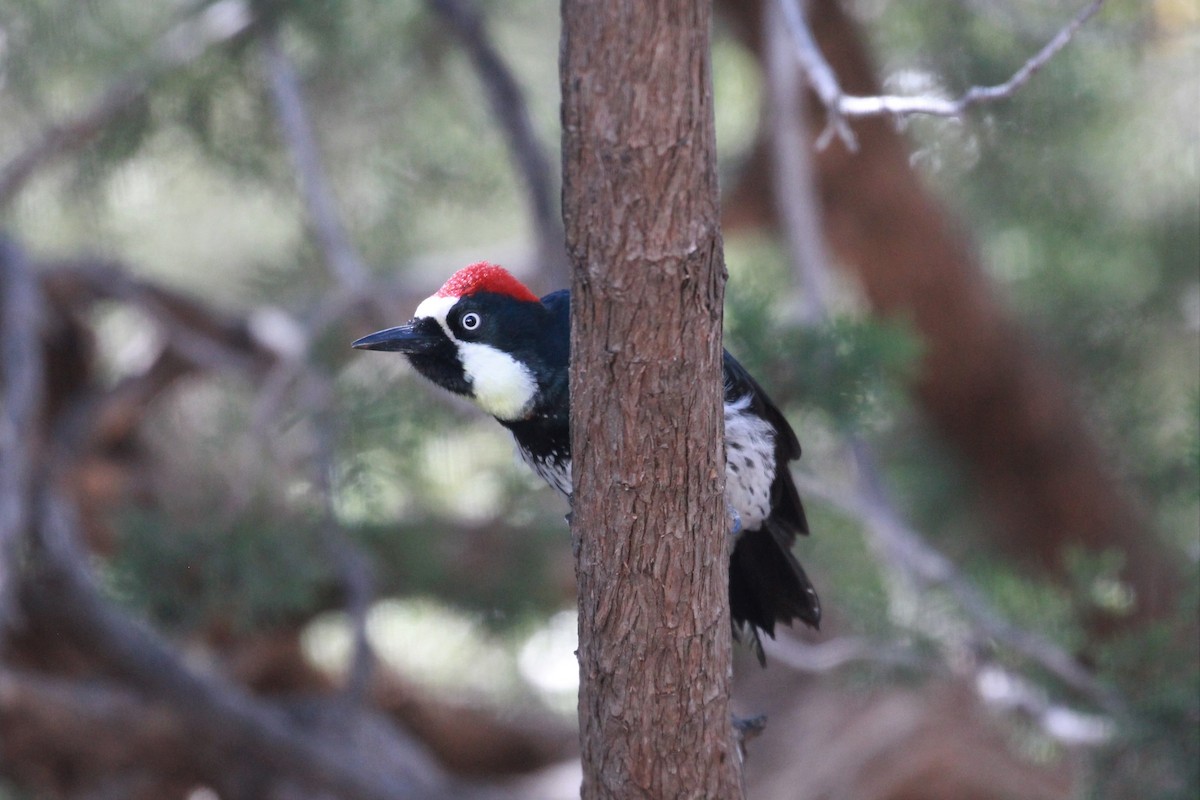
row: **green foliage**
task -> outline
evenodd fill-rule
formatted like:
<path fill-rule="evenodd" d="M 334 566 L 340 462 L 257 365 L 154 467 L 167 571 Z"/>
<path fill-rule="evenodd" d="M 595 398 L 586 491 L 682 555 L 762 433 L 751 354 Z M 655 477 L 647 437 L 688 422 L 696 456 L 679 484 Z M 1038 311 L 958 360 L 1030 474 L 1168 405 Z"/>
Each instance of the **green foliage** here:
<path fill-rule="evenodd" d="M 1088 421 L 1193 578 L 1200 549 L 1200 290 L 1194 58 L 1156 26 L 1149 3 L 1115 2 L 1015 98 L 976 110 L 963 122 L 921 119 L 908 124 L 916 162 L 975 240 L 998 291 L 1079 394 Z M 852 287 L 835 294 L 835 314 L 820 326 L 799 326 L 789 305 L 793 282 L 776 244 L 730 237 L 726 344 L 785 409 L 806 448 L 800 469 L 837 481 L 834 436 L 850 430 L 870 438 L 883 453 L 890 488 L 906 515 L 963 569 L 1007 617 L 1073 651 L 1084 648 L 1132 707 L 1117 743 L 1097 761 L 1096 798 L 1192 798 L 1200 791 L 1195 587 L 1181 600 L 1179 618 L 1109 642 L 1087 642 L 1084 621 L 1097 608 L 1123 605 L 1114 556 L 1077 556 L 1070 585 L 1059 585 L 1001 555 L 973 502 L 972 479 L 913 413 L 907 391 L 923 345 L 903 320 L 875 320 L 856 310 Z M 2 215 L 6 227 L 39 254 L 114 254 L 156 279 L 237 311 L 271 305 L 304 319 L 329 285 L 321 257 L 310 240 L 255 48 L 242 44 L 217 49 L 167 77 L 78 156 L 40 174 Z M 466 257 L 505 258 L 526 230 L 517 179 L 468 58 L 419 0 L 265 2 L 301 75 L 323 157 L 354 244 L 379 274 L 397 274 L 411 289 L 433 288 Z M 338 419 L 333 500 L 338 522 L 367 553 L 380 595 L 433 595 L 498 627 L 516 628 L 560 606 L 570 592 L 569 547 L 561 500 L 532 481 L 493 422 L 430 391 L 396 360 L 350 353 L 345 344 L 363 331 L 332 330 L 315 343 L 315 363 L 334 380 Z M 187 496 L 169 509 L 130 512 L 119 519 L 120 543 L 107 570 L 112 593 L 174 631 L 229 625 L 243 631 L 304 620 L 339 603 L 338 580 L 319 532 L 311 433 L 301 387 L 292 387 L 266 433 L 247 434 L 255 411 L 251 387 L 195 380 L 161 403 L 150 449 L 173 466 L 163 494 Z M 176 4 L 10 0 L 0 5 L 0 148 L 6 160 L 146 60 L 162 33 L 191 11 Z M 860 3 L 893 92 L 926 86 L 951 92 L 1007 78 L 1076 8 L 1074 3 L 915 3 Z M 831 614 L 850 633 L 931 643 L 895 622 L 884 577 L 857 524 L 806 495 L 815 535 L 796 546 Z M 552 153 L 558 136 L 557 21 L 544 1 L 478 4 L 529 96 L 535 127 Z M 727 37 L 714 50 L 717 119 L 724 177 L 749 148 L 761 97 L 756 64 Z M 897 680 L 895 673 L 863 670 L 855 680 Z M 224 514 L 231 495 L 263 498 Z"/>
<path fill-rule="evenodd" d="M 1120 580 L 1119 576 L 1125 560 L 1123 554 L 1113 551 L 1093 552 L 1075 548 L 1067 553 L 1066 560 L 1071 583 L 1067 588 L 1073 592 L 1074 599 L 1082 614 L 1097 613 L 1118 616 L 1131 613 L 1134 609 L 1137 601 L 1129 587 Z"/>
<path fill-rule="evenodd" d="M 1075 602 L 1070 592 L 1060 585 L 1031 574 L 1024 574 L 1014 570 L 996 569 L 993 560 L 980 558 L 974 564 L 967 564 L 969 574 L 978 587 L 984 591 L 1004 617 L 1020 627 L 1041 632 L 1069 652 L 1077 652 L 1088 642 L 1084 624 L 1086 609 Z"/>
<path fill-rule="evenodd" d="M 1146 502 L 1167 546 L 1176 548 L 1189 581 L 1196 582 L 1200 535 L 1200 381 L 1197 318 L 1200 199 L 1193 136 L 1197 107 L 1193 59 L 1184 40 L 1196 32 L 1167 30 L 1148 4 L 1113 3 L 1012 100 L 977 110 L 963 125 L 934 119 L 910 126 L 920 165 L 979 240 L 985 263 L 1038 342 L 1064 369 L 1092 425 L 1110 446 L 1107 458 Z M 1180 600 L 1178 617 L 1116 640 L 1086 643 L 1088 651 L 1131 707 L 1117 743 L 1097 759 L 1095 798 L 1186 798 L 1200 794 L 1200 674 L 1197 670 L 1197 598 L 1193 586 Z M 999 82 L 1036 51 L 1076 8 L 1065 4 L 1018 3 L 984 7 L 921 3 L 891 4 L 872 30 L 889 70 L 915 69 L 958 92 L 967 85 Z M 1071 585 L 1051 587 L 997 559 L 975 525 L 955 523 L 938 541 L 970 566 L 972 576 L 1013 619 L 1051 635 L 1067 648 L 1080 648 L 1084 621 L 1098 609 L 1119 612 L 1135 601 L 1117 579 L 1118 554 L 1073 554 Z M 891 475 L 910 487 L 919 526 L 937 534 L 969 486 L 956 468 L 910 442 L 893 451 Z"/>
<path fill-rule="evenodd" d="M 565 522 L 551 518 L 524 525 L 465 527 L 443 519 L 406 520 L 400 526 L 393 522 L 358 527 L 353 534 L 370 556 L 381 595 L 435 596 L 457 608 L 477 615 L 481 622 L 500 631 L 527 624 L 530 619 L 543 619 L 571 601 L 555 574 L 566 572 L 569 555 L 569 538 Z"/>
<path fill-rule="evenodd" d="M 340 407 L 350 424 L 343 432 L 336 495 L 339 518 L 371 556 L 380 592 L 438 596 L 499 626 L 513 625 L 534 612 L 549 613 L 563 604 L 562 586 L 552 578 L 570 556 L 562 500 L 539 487 L 515 459 L 510 439 L 490 420 L 471 409 L 449 407 L 445 397 L 394 360 L 395 371 L 375 369 L 379 362 L 368 357 L 344 371 Z"/>
<path fill-rule="evenodd" d="M 799 542 L 796 551 L 802 562 L 809 567 L 809 575 L 817 589 L 829 619 L 825 624 L 835 627 L 847 626 L 861 634 L 882 640 L 886 639 L 893 633 L 893 623 L 889 616 L 889 601 L 881 570 L 863 567 L 874 562 L 858 524 L 841 514 L 833 513 L 823 504 L 810 500 L 805 505 L 811 528 L 816 534 Z"/>
<path fill-rule="evenodd" d="M 146 512 L 129 512 L 122 521 L 117 553 L 107 566 L 110 588 L 119 599 L 141 610 L 158 625 L 178 632 L 213 626 L 239 632 L 301 621 L 310 614 L 333 579 L 315 527 L 302 521 L 282 519 L 278 513 L 244 514 L 223 524 L 219 518 L 209 517 L 188 523 Z"/>
<path fill-rule="evenodd" d="M 0 800 L 34 800 L 34 795 L 13 784 L 12 782 L 4 779 L 0 779 Z"/>
<path fill-rule="evenodd" d="M 777 291 L 764 290 L 732 280 L 727 290 L 726 345 L 779 401 L 792 400 L 823 411 L 835 427 L 843 431 L 873 428 L 907 405 L 905 385 L 912 374 L 920 353 L 919 341 L 908 326 L 898 321 L 882 321 L 856 315 L 837 316 L 816 326 L 801 325 L 781 319 Z"/>
<path fill-rule="evenodd" d="M 1183 800 L 1194 797 L 1200 782 L 1200 656 L 1196 643 L 1200 632 L 1192 614 L 1200 602 L 1200 576 L 1193 574 L 1179 602 L 1184 610 L 1179 619 L 1163 621 L 1107 642 L 1099 653 L 1099 674 L 1116 685 L 1131 707 L 1131 716 L 1114 745 L 1098 760 L 1099 770 L 1095 796 L 1104 800 L 1133 797 L 1151 800 Z"/>

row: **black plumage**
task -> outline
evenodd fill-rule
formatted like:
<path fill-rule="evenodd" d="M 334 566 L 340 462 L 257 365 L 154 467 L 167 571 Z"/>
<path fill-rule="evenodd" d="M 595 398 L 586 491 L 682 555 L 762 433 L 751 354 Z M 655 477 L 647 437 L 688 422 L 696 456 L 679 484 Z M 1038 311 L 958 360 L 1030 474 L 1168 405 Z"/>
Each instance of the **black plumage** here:
<path fill-rule="evenodd" d="M 458 271 L 408 325 L 382 331 L 355 342 L 354 347 L 404 352 L 419 372 L 445 389 L 477 399 L 489 384 L 503 402 L 493 401 L 493 408 L 520 408 L 517 414 L 491 412 L 512 434 L 523 459 L 545 480 L 569 498 L 571 460 L 569 386 L 570 298 L 565 289 L 538 299 L 501 268 L 482 263 Z M 807 519 L 787 463 L 800 457 L 800 444 L 785 417 L 739 362 L 726 351 L 723 360 L 726 450 L 727 502 L 744 525 L 734 540 L 729 562 L 729 599 L 735 634 L 748 638 L 761 663 L 764 659 L 759 634 L 774 636 L 776 625 L 800 620 L 816 628 L 822 615 L 817 595 L 792 550 L 797 534 L 808 534 Z M 471 373 L 471 369 L 505 372 L 505 380 L 488 384 L 494 376 Z M 434 316 L 420 316 L 423 309 Z"/>

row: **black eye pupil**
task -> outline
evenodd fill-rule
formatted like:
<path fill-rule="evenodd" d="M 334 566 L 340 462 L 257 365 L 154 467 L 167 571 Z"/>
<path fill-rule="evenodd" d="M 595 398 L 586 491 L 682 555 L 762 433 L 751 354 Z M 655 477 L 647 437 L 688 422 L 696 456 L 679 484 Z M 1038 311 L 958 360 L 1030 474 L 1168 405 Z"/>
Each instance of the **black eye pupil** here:
<path fill-rule="evenodd" d="M 462 317 L 462 326 L 468 330 L 474 330 L 479 327 L 480 321 L 480 317 L 474 313 L 468 313 Z"/>

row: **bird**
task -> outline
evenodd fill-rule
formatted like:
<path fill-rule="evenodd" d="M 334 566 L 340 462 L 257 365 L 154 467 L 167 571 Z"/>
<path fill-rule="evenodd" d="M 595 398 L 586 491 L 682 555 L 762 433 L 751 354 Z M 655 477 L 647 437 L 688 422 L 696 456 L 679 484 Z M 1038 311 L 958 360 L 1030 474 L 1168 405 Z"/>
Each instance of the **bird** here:
<path fill-rule="evenodd" d="M 456 271 L 434 294 L 419 303 L 410 322 L 366 335 L 351 344 L 354 349 L 402 353 L 420 375 L 443 389 L 468 398 L 511 432 L 519 455 L 543 480 L 570 500 L 572 494 L 569 383 L 570 343 L 570 291 L 561 289 L 540 298 L 503 267 L 482 260 Z M 726 503 L 730 514 L 729 600 L 734 638 L 748 642 L 760 664 L 766 665 L 760 634 L 775 637 L 776 626 L 799 620 L 816 630 L 822 614 L 818 595 L 792 551 L 797 535 L 809 533 L 805 512 L 788 463 L 799 458 L 802 451 L 793 429 L 760 385 L 727 350 L 723 354 Z"/>

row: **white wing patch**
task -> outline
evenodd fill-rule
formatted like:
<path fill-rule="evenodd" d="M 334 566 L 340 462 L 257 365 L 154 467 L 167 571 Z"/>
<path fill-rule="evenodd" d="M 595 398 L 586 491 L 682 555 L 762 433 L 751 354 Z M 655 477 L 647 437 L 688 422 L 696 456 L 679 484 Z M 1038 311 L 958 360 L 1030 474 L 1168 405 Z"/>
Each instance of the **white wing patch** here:
<path fill-rule="evenodd" d="M 743 530 L 757 530 L 771 513 L 770 489 L 775 477 L 774 432 L 767 421 L 749 412 L 751 396 L 747 395 L 724 406 L 726 457 L 726 502 L 740 514 Z"/>

